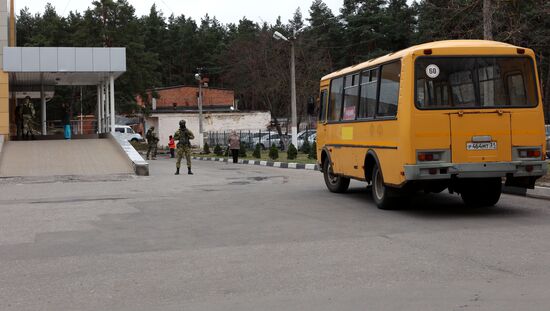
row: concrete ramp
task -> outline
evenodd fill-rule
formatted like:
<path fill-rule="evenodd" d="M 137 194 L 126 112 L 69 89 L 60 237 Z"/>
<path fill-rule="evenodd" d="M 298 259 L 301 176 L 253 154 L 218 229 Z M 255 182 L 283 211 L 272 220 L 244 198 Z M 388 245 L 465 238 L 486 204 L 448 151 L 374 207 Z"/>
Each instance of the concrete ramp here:
<path fill-rule="evenodd" d="M 16 177 L 77 175 L 85 176 L 119 174 L 134 174 L 134 169 L 118 145 L 111 139 L 58 140 L 30 141 L 14 141 L 4 142 L 3 149 L 0 154 L 0 177 Z"/>

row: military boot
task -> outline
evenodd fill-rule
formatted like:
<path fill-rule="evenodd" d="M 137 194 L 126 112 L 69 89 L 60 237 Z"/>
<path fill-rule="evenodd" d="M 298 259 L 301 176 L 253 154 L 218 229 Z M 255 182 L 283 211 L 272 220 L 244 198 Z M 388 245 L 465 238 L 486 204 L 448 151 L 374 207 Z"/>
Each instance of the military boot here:
<path fill-rule="evenodd" d="M 179 175 L 181 173 L 179 172 L 180 170 L 178 167 L 177 169 L 175 175 Z"/>
<path fill-rule="evenodd" d="M 188 169 L 188 175 L 194 175 L 193 172 L 192 173 L 190 166 Z"/>

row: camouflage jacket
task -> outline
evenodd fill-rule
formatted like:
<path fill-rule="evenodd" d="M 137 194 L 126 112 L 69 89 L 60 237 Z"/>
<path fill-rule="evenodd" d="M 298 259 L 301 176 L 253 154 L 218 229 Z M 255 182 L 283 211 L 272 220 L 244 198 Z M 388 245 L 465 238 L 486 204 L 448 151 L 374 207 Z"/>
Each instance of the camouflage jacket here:
<path fill-rule="evenodd" d="M 148 144 L 154 144 L 158 143 L 159 140 L 155 133 L 150 129 L 149 129 L 146 134 L 146 137 Z"/>
<path fill-rule="evenodd" d="M 191 140 L 195 138 L 193 134 L 190 130 L 186 128 L 186 129 L 182 131 L 182 129 L 178 129 L 174 135 L 174 140 L 178 141 L 177 146 L 178 148 L 183 147 L 190 147 L 191 145 Z"/>

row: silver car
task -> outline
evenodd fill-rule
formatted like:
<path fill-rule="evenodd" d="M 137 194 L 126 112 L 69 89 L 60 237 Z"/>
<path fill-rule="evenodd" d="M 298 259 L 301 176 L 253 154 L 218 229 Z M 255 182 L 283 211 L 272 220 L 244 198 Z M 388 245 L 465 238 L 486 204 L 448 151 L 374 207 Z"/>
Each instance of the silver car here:
<path fill-rule="evenodd" d="M 315 141 L 316 137 L 316 130 L 310 130 L 306 131 L 303 131 L 298 134 L 298 144 L 297 148 L 299 149 L 302 148 L 303 145 L 305 141 L 306 136 L 308 137 L 308 141 L 310 145 Z"/>
<path fill-rule="evenodd" d="M 256 144 L 260 144 L 261 148 L 264 150 L 268 149 L 272 144 L 275 144 L 279 149 L 283 149 L 284 147 L 284 143 L 281 139 L 281 137 L 285 140 L 290 140 L 290 136 L 284 134 L 281 136 L 277 133 L 269 133 L 267 134 L 262 136 L 254 139 L 253 141 L 254 141 L 253 145 L 256 146 Z"/>

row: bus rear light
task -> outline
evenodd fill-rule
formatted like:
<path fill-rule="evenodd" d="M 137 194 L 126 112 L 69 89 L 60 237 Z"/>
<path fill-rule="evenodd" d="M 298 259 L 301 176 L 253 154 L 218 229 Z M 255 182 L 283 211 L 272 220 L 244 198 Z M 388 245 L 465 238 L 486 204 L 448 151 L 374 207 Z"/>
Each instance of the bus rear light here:
<path fill-rule="evenodd" d="M 433 161 L 440 161 L 441 159 L 441 154 L 439 153 L 421 152 L 419 153 L 418 154 L 418 161 L 422 162 Z"/>
<path fill-rule="evenodd" d="M 542 155 L 542 151 L 541 153 L 540 149 L 519 149 L 518 151 L 520 159 L 521 158 L 535 158 L 540 159 Z"/>
<path fill-rule="evenodd" d="M 533 170 L 533 166 L 531 165 L 527 165 L 525 168 L 526 171 L 528 172 L 532 172 Z"/>
<path fill-rule="evenodd" d="M 518 55 L 519 54 L 525 54 L 525 49 L 519 48 L 517 50 Z"/>
<path fill-rule="evenodd" d="M 433 168 L 429 169 L 429 174 L 432 175 L 436 175 L 438 173 L 438 169 L 436 168 Z"/>
<path fill-rule="evenodd" d="M 425 55 L 432 55 L 432 49 L 425 49 L 424 52 Z"/>

